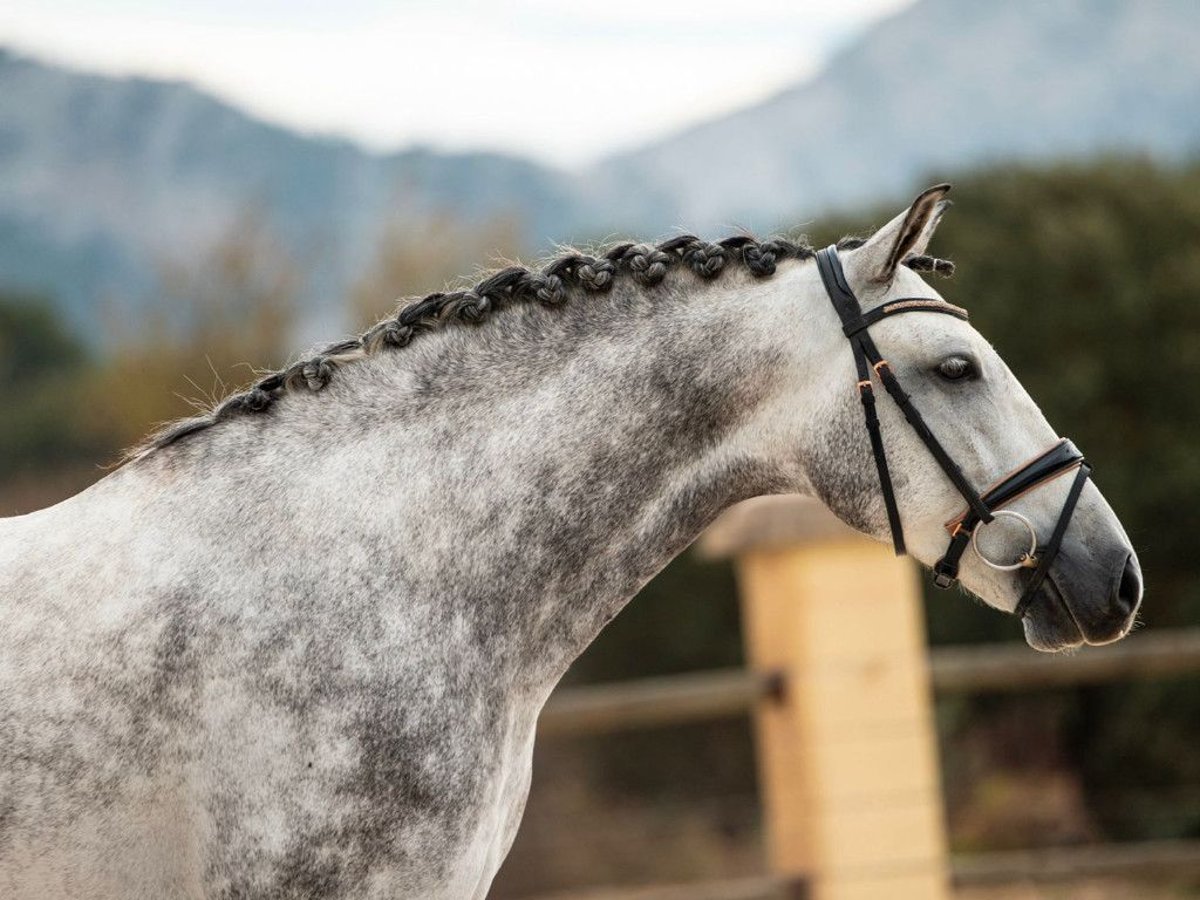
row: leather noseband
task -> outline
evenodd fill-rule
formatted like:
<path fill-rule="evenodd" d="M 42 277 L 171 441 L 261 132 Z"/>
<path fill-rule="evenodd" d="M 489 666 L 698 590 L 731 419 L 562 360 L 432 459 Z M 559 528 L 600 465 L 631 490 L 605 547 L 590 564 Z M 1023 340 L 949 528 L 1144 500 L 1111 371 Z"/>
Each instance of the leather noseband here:
<path fill-rule="evenodd" d="M 1063 438 L 983 491 L 978 493 L 929 428 L 871 338 L 868 327 L 888 316 L 911 312 L 935 312 L 967 320 L 967 311 L 940 300 L 917 298 L 893 300 L 864 313 L 845 276 L 835 245 L 816 253 L 819 273 L 852 348 L 864 415 L 878 474 L 896 555 L 906 554 L 902 523 L 896 501 L 876 409 L 872 372 L 878 379 L 968 505 L 966 511 L 945 524 L 951 537 L 945 554 L 934 566 L 934 583 L 942 589 L 956 584 L 961 558 L 980 525 L 993 522 L 998 512 L 1020 518 L 1034 535 L 1032 550 L 1011 566 L 997 565 L 979 554 L 986 564 L 999 569 L 1030 568 L 1034 570 L 1013 613 L 1023 617 L 1054 561 L 1091 468 L 1072 442 Z M 1039 546 L 1034 528 L 1022 517 L 1002 509 L 1023 495 L 1072 470 L 1077 472 L 1049 540 Z"/>

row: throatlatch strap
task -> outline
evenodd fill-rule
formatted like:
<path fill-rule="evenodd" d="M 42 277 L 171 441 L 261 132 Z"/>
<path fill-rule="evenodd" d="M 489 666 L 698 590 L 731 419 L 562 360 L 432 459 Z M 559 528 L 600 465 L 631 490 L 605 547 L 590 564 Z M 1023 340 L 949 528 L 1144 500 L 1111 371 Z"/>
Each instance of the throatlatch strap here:
<path fill-rule="evenodd" d="M 1037 549 L 1038 564 L 1018 603 L 1013 612 L 1019 617 L 1023 617 L 1049 573 L 1049 570 L 1060 550 L 1062 542 L 1085 484 L 1090 476 L 1093 468 L 1084 461 L 1079 467 L 1050 539 L 1046 545 Z"/>
<path fill-rule="evenodd" d="M 818 270 L 831 301 L 843 324 L 843 329 L 850 341 L 858 378 L 857 384 L 863 406 L 864 416 L 883 497 L 895 554 L 901 556 L 907 554 L 902 525 L 886 455 L 871 377 L 869 359 L 873 346 L 865 329 L 867 323 L 857 327 L 864 322 L 860 304 L 847 282 L 834 247 L 817 252 Z"/>
<path fill-rule="evenodd" d="M 864 409 L 864 416 L 883 497 L 895 554 L 901 556 L 907 554 L 902 524 L 886 457 L 879 418 L 877 414 L 874 390 L 870 377 L 865 350 L 859 342 L 854 341 L 854 351 L 859 377 L 858 385 Z"/>

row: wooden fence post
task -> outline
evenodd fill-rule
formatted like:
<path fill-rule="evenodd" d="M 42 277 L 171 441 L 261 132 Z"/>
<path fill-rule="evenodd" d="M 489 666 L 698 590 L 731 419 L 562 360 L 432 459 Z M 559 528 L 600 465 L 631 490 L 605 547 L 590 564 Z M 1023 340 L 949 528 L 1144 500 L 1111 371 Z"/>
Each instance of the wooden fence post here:
<path fill-rule="evenodd" d="M 755 719 L 769 863 L 776 873 L 805 878 L 812 900 L 936 900 L 949 897 L 948 866 L 928 664 L 917 572 L 910 560 L 895 558 L 889 548 L 856 535 L 820 507 L 795 498 L 759 498 L 730 511 L 706 534 L 701 549 L 711 555 L 734 555 L 739 579 L 748 661 L 755 669 L 783 674 L 781 697 L 760 703 Z"/>

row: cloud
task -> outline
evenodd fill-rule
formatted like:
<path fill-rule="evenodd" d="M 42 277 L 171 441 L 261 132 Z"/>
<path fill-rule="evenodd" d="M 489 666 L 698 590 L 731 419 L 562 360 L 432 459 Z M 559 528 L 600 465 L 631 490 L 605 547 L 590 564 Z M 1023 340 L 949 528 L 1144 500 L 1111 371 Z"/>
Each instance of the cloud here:
<path fill-rule="evenodd" d="M 600 15 L 589 5 L 542 0 L 382 3 L 352 0 L 337 5 L 300 0 L 211 0 L 203 5 L 143 0 L 31 0 L 0 11 L 0 40 L 57 60 L 119 74 L 143 74 L 189 80 L 264 118 L 302 129 L 345 135 L 382 150 L 417 142 L 440 147 L 501 149 L 571 166 L 759 99 L 813 72 L 831 48 L 871 20 L 906 4 L 907 0 L 864 0 L 842 4 L 766 0 L 751 7 L 731 3 L 609 0 Z"/>

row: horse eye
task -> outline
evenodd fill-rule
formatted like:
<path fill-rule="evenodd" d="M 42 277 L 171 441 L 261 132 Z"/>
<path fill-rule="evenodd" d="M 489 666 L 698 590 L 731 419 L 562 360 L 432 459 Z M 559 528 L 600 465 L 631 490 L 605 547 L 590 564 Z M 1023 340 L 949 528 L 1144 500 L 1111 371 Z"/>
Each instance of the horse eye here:
<path fill-rule="evenodd" d="M 948 358 L 938 365 L 937 370 L 938 375 L 948 381 L 959 381 L 974 378 L 977 374 L 973 363 L 968 359 L 956 356 Z"/>

